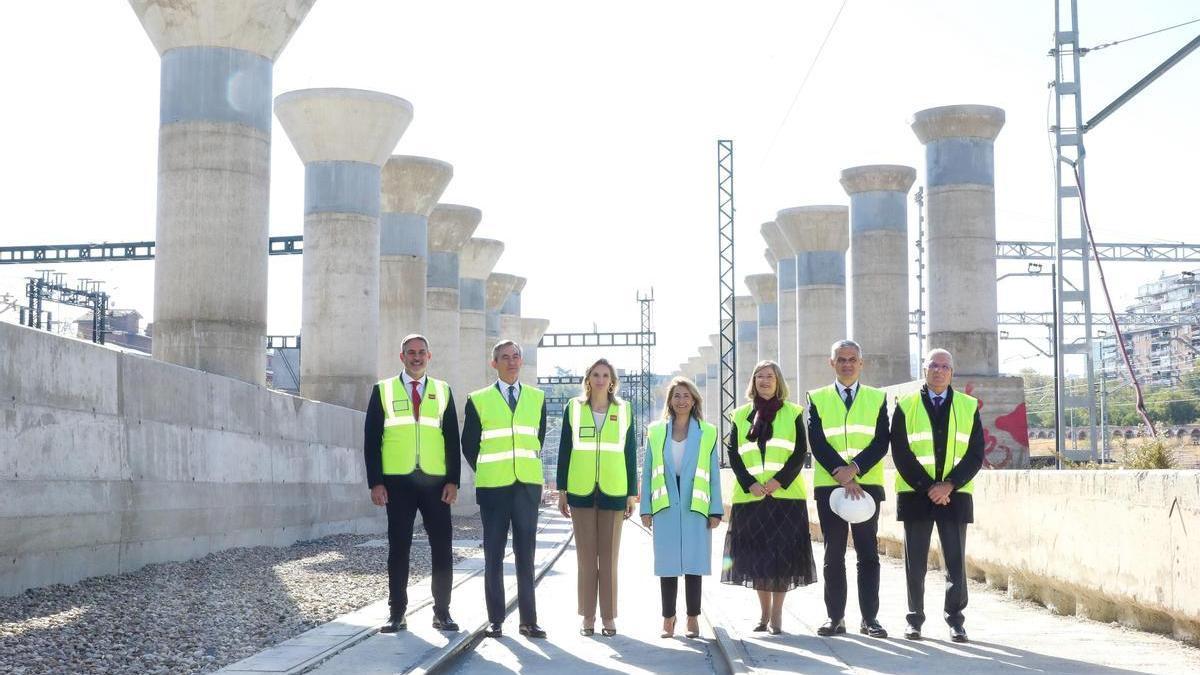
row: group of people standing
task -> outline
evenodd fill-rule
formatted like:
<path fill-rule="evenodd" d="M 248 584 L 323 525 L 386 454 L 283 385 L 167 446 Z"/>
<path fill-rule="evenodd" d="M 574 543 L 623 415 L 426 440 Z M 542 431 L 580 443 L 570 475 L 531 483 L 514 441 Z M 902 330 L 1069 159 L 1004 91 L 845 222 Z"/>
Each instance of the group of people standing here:
<path fill-rule="evenodd" d="M 720 581 L 755 589 L 761 610 L 753 631 L 780 634 L 786 592 L 817 581 L 803 471 L 811 444 L 814 498 L 825 547 L 823 563 L 826 621 L 817 631 L 822 637 L 844 633 L 848 586 L 844 553 L 851 537 L 856 551 L 860 631 L 872 637 L 888 637 L 878 619 L 880 574 L 877 538 L 879 507 L 885 499 L 883 461 L 890 447 L 896 469 L 897 518 L 903 523 L 908 609 L 904 637 L 919 640 L 924 620 L 924 584 L 930 540 L 936 524 L 946 569 L 945 617 L 953 641 L 967 641 L 963 613 L 966 604 L 965 531 L 972 518 L 972 480 L 983 462 L 983 434 L 976 399 L 952 389 L 953 359 L 947 350 L 932 349 L 923 362 L 924 387 L 898 397 L 890 420 L 884 391 L 858 382 L 864 366 L 860 345 L 843 339 L 830 348 L 834 383 L 808 392 L 806 407 L 791 401 L 785 375 L 774 361 L 759 361 L 746 388 L 746 403 L 732 412 L 727 457 L 735 477 Z M 461 435 L 449 386 L 425 375 L 431 355 L 428 339 L 414 334 L 403 342 L 405 372 L 377 384 L 367 412 L 365 452 L 372 501 L 388 508 L 390 618 L 383 631 L 404 630 L 409 557 L 415 513 L 421 512 L 431 547 L 435 629 L 458 630 L 449 613 L 451 581 L 450 508 L 457 496 L 461 453 L 476 472 L 476 494 L 482 521 L 489 637 L 501 637 L 504 609 L 502 562 L 511 526 L 518 584 L 519 630 L 523 636 L 546 637 L 537 621 L 533 587 L 533 552 L 542 485 L 541 449 L 547 428 L 543 392 L 519 380 L 521 347 L 508 339 L 495 344 L 491 362 L 498 380 L 468 396 Z M 675 635 L 679 578 L 683 576 L 687 637 L 698 637 L 702 578 L 712 573 L 712 532 L 724 518 L 716 427 L 705 420 L 703 399 L 694 382 L 679 376 L 670 382 L 661 419 L 648 426 L 640 486 L 637 474 L 637 445 L 630 405 L 620 397 L 618 373 L 606 359 L 597 360 L 584 374 L 582 395 L 569 401 L 563 413 L 557 472 L 559 510 L 572 521 L 578 565 L 578 608 L 581 635 L 593 636 L 599 609 L 602 636 L 616 635 L 618 560 L 623 523 L 637 508 L 642 524 L 653 532 L 654 574 L 660 578 L 664 638 Z M 843 518 L 835 501 L 870 499 L 875 513 L 852 524 Z"/>

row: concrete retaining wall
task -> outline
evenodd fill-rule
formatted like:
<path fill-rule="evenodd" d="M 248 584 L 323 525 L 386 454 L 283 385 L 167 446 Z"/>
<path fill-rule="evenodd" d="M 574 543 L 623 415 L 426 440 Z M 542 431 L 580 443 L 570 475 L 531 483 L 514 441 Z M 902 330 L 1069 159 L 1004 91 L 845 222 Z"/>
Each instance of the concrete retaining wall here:
<path fill-rule="evenodd" d="M 28 588 L 129 571 L 149 563 L 196 558 L 231 546 L 280 545 L 340 532 L 378 532 L 386 530 L 384 513 L 369 504 L 361 448 L 363 413 L 299 398 L 236 380 L 136 356 L 121 354 L 95 345 L 0 322 L 0 596 L 16 594 Z"/>
<path fill-rule="evenodd" d="M 1117 621 L 1131 628 L 1168 634 L 1196 644 L 1200 638 L 1200 471 L 996 471 L 982 471 L 975 480 L 975 523 L 969 527 L 967 548 L 969 576 L 1018 598 L 1032 600 L 1053 611 L 1106 622 Z M 895 519 L 894 472 L 889 470 L 884 481 L 889 491 L 880 516 L 879 550 L 895 557 L 902 557 L 903 528 Z M 815 502 L 809 499 L 809 516 L 814 539 L 819 539 Z M 733 479 L 731 470 L 722 471 L 723 494 L 728 498 Z M 941 564 L 935 535 L 929 565 L 937 569 Z M 804 477 L 811 489 L 812 476 L 809 470 Z M 903 589 L 883 589 L 885 593 L 903 593 Z"/>

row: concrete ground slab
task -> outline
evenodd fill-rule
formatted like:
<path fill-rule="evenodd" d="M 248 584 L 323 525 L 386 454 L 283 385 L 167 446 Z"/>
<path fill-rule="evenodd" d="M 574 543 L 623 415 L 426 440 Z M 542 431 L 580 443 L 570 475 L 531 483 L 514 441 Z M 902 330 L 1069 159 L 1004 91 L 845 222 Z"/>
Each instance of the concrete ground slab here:
<path fill-rule="evenodd" d="M 748 668 L 754 672 L 855 673 L 971 673 L 975 675 L 1028 672 L 1099 674 L 1200 672 L 1200 651 L 1165 636 L 1055 614 L 1031 602 L 1014 600 L 981 584 L 970 582 L 966 627 L 972 641 L 965 644 L 951 643 L 941 612 L 945 580 L 939 571 L 929 571 L 926 582 L 924 641 L 909 641 L 902 638 L 906 614 L 905 584 L 902 560 L 882 556 L 880 621 L 892 636 L 885 640 L 868 638 L 856 632 L 860 619 L 856 596 L 854 551 L 848 551 L 846 562 L 850 588 L 846 614 L 847 634 L 830 638 L 817 637 L 816 628 L 826 619 L 823 600 L 822 543 L 813 542 L 821 582 L 788 593 L 782 635 L 772 636 L 749 632 L 760 616 L 753 590 L 721 584 L 706 585 L 707 614 L 718 613 L 729 630 L 735 649 L 744 651 Z M 718 529 L 718 543 L 725 533 L 725 525 Z M 714 545 L 714 554 L 718 556 L 722 546 Z"/>

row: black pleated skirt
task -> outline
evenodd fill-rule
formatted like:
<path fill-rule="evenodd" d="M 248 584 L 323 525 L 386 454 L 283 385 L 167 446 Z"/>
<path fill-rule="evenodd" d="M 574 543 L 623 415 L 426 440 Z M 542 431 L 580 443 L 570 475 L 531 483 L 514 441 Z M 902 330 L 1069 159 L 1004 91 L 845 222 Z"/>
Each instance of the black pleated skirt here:
<path fill-rule="evenodd" d="M 817 573 L 813 554 L 806 500 L 776 499 L 768 497 L 760 501 L 733 505 L 730 517 L 730 524 L 726 535 L 721 581 L 728 584 L 745 586 L 759 591 L 782 592 L 817 582 Z"/>

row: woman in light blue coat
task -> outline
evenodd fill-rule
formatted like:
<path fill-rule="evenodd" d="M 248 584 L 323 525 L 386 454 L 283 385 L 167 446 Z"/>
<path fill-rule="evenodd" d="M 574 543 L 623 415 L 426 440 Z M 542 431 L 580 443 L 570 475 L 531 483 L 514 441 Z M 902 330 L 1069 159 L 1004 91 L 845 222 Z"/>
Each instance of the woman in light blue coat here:
<path fill-rule="evenodd" d="M 671 381 L 662 418 L 648 428 L 641 493 L 640 515 L 644 526 L 652 528 L 654 549 L 654 573 L 661 578 L 663 628 L 662 638 L 674 636 L 679 575 L 684 576 L 688 637 L 698 637 L 702 576 L 711 574 L 711 530 L 720 524 L 723 512 L 717 451 L 718 433 L 714 426 L 702 420 L 702 400 L 696 385 L 686 378 L 676 377 Z"/>

